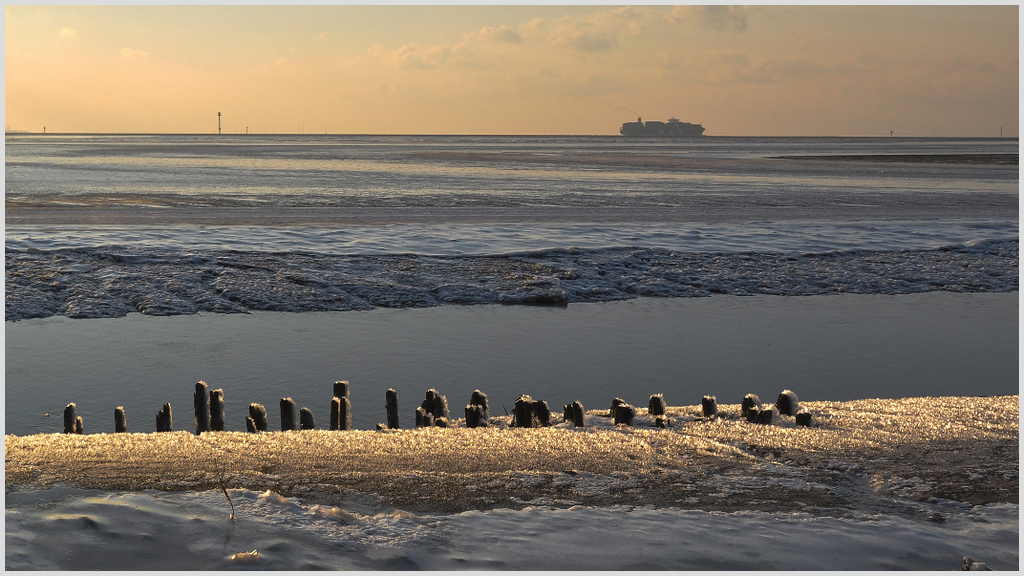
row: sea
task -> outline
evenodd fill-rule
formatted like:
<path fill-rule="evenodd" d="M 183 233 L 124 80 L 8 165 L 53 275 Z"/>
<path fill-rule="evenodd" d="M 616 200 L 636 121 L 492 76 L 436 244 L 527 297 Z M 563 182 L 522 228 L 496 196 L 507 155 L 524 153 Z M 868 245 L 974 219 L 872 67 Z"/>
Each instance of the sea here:
<path fill-rule="evenodd" d="M 124 405 L 132 431 L 152 431 L 153 414 L 169 401 L 186 422 L 196 380 L 224 389 L 229 430 L 244 430 L 245 406 L 260 401 L 272 411 L 284 395 L 311 407 L 323 425 L 334 380 L 351 381 L 354 426 L 369 430 L 384 419 L 384 390 L 398 389 L 408 423 L 427 388 L 446 394 L 455 413 L 473 389 L 482 389 L 508 411 L 520 393 L 546 399 L 557 408 L 576 399 L 595 409 L 620 396 L 641 406 L 652 393 L 663 393 L 670 405 L 695 405 L 707 393 L 735 403 L 749 391 L 770 399 L 787 387 L 809 400 L 1018 394 L 1019 140 L 956 138 L 705 138 L 638 141 L 610 136 L 106 135 L 5 135 L 5 434 L 60 433 L 63 406 L 76 401 L 87 434 L 113 432 L 112 409 Z M 250 567 L 242 552 L 262 546 L 264 568 L 335 567 L 365 569 L 935 568 L 971 549 L 1003 568 L 1017 569 L 1018 504 L 958 508 L 957 520 L 938 527 L 895 515 L 866 519 L 665 509 L 522 506 L 449 515 L 351 509 L 347 521 L 324 520 L 320 504 L 241 490 L 237 495 L 254 524 L 226 524 L 206 508 L 220 493 L 129 492 L 7 486 L 5 497 L 6 569 L 117 568 L 103 553 L 132 533 L 152 534 L 126 547 L 133 569 Z M 195 544 L 156 525 L 207 532 L 211 543 Z M 698 549 L 666 537 L 684 530 L 694 542 L 720 541 Z M 746 550 L 751 561 L 723 563 L 730 550 Z M 486 554 L 476 545 L 485 529 Z"/>

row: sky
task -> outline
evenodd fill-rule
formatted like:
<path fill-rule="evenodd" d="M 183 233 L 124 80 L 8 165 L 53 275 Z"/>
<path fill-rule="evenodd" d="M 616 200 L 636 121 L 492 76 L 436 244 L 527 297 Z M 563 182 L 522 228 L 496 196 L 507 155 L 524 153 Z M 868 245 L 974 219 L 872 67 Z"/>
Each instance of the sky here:
<path fill-rule="evenodd" d="M 709 136 L 889 136 L 1000 136 L 1019 136 L 1019 9 L 1018 5 L 974 6 L 470 6 L 440 6 L 5 6 L 5 126 L 12 130 L 59 132 L 172 133 L 216 133 L 219 111 L 223 133 L 551 134 L 614 135 L 626 121 L 678 119 L 703 124 Z"/>

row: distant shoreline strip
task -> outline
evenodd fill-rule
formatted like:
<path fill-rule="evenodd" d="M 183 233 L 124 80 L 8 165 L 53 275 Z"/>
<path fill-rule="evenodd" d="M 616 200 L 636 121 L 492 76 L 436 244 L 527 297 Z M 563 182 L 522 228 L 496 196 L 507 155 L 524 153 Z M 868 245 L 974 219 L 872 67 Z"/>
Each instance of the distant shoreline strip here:
<path fill-rule="evenodd" d="M 864 155 L 811 155 L 789 156 L 774 156 L 773 159 L 799 160 L 814 160 L 870 162 L 903 163 L 969 164 L 992 165 L 1019 165 L 1019 154 L 917 154 L 911 155 L 889 154 L 866 154 Z"/>

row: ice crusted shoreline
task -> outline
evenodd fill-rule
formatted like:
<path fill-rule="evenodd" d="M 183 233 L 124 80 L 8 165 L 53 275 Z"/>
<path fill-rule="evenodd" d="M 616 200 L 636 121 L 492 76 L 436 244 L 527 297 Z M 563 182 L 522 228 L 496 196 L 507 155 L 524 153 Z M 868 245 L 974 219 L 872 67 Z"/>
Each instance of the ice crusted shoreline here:
<path fill-rule="evenodd" d="M 132 312 L 158 316 L 204 312 L 243 313 L 255 310 L 297 312 L 431 307 L 446 304 L 543 304 L 547 305 L 624 300 L 641 296 L 700 297 L 715 294 L 748 295 L 905 294 L 941 290 L 956 292 L 1011 292 L 1019 289 L 1018 240 L 990 240 L 923 250 L 857 250 L 796 254 L 753 252 L 724 253 L 684 252 L 658 248 L 556 249 L 510 254 L 466 256 L 428 256 L 405 254 L 366 256 L 116 247 L 42 250 L 6 249 L 6 321 L 61 315 L 74 318 L 122 317 Z"/>
<path fill-rule="evenodd" d="M 379 510 L 396 508 L 424 512 L 457 512 L 503 508 L 631 505 L 726 511 L 798 511 L 818 516 L 846 517 L 864 513 L 881 513 L 943 522 L 944 518 L 932 508 L 935 503 L 953 501 L 966 506 L 993 503 L 1019 503 L 1019 395 L 992 397 L 945 397 L 800 403 L 814 415 L 814 427 L 797 427 L 789 416 L 767 427 L 740 419 L 740 405 L 719 405 L 720 419 L 704 419 L 699 406 L 669 407 L 670 428 L 653 429 L 653 420 L 642 408 L 632 426 L 614 426 L 596 410 L 587 413 L 587 428 L 576 429 L 565 423 L 542 429 L 507 429 L 498 417 L 493 428 L 434 428 L 403 430 L 310 431 L 251 434 L 238 432 L 122 434 L 5 436 L 7 493 L 51 485 L 110 490 L 206 490 L 226 488 L 266 491 L 330 505 L 355 498 Z"/>

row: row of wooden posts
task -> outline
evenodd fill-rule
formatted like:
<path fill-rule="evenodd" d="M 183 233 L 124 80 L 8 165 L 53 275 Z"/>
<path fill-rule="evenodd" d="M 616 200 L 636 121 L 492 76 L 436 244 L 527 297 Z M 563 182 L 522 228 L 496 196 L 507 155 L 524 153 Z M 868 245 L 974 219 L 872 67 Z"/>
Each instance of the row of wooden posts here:
<path fill-rule="evenodd" d="M 811 426 L 811 414 L 800 408 L 795 394 L 785 389 L 774 405 L 765 408 L 756 394 L 746 394 L 741 405 L 741 417 L 752 423 L 771 424 L 775 413 L 795 416 L 796 425 Z M 210 390 L 203 380 L 195 384 L 194 403 L 196 433 L 224 430 L 224 393 L 222 389 Z M 526 394 L 517 399 L 509 423 L 511 427 L 531 428 L 552 426 L 551 411 L 546 401 L 533 399 Z M 431 388 L 415 414 L 415 427 L 453 427 L 446 397 Z M 334 382 L 330 413 L 330 430 L 352 430 L 352 422 L 349 381 Z M 305 407 L 300 408 L 296 422 L 296 404 L 289 396 L 280 399 L 281 431 L 316 429 L 312 411 Z M 491 426 L 487 395 L 475 389 L 465 410 L 465 424 L 467 428 Z M 637 409 L 620 398 L 615 398 L 607 415 L 615 425 L 632 425 Z M 397 391 L 388 388 L 385 395 L 386 423 L 377 424 L 377 430 L 400 428 Z M 251 403 L 245 425 L 249 433 L 266 432 L 268 428 L 267 412 L 263 404 Z M 654 394 L 649 398 L 648 414 L 654 417 L 654 427 L 668 428 L 667 406 L 662 394 Z M 64 410 L 64 433 L 84 434 L 83 419 L 76 415 L 76 405 L 72 401 Z M 585 427 L 585 409 L 578 400 L 563 407 L 563 421 L 573 423 L 575 427 Z M 171 432 L 173 428 L 171 405 L 166 402 L 156 416 L 156 432 Z M 719 418 L 715 396 L 704 396 L 702 400 L 702 415 L 706 418 Z M 123 406 L 118 406 L 114 411 L 115 433 L 127 432 L 127 424 Z"/>

